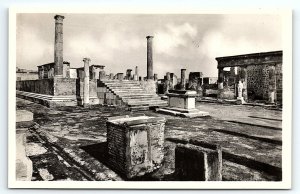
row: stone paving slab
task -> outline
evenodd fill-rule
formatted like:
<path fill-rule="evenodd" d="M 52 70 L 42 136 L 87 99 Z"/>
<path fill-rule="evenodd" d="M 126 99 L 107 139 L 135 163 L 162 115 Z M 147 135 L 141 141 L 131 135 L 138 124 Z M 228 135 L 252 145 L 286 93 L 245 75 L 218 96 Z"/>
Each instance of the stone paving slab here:
<path fill-rule="evenodd" d="M 119 108 L 97 106 L 87 109 L 80 107 L 62 107 L 55 109 L 48 108 L 40 105 L 17 100 L 17 108 L 24 109 L 33 110 L 35 117 L 35 122 L 39 124 L 36 130 L 39 135 L 44 137 L 54 146 L 61 151 L 63 151 L 76 160 L 77 164 L 81 164 L 85 169 L 90 168 L 94 170 L 93 174 L 101 180 L 117 180 L 122 179 L 110 169 L 103 159 L 98 155 L 94 153 L 99 147 L 103 149 L 102 143 L 106 142 L 106 118 L 110 116 L 117 116 L 131 113 Z M 250 134 L 280 141 L 281 139 L 281 132 L 276 133 L 273 137 L 270 130 L 257 127 L 225 122 L 219 119 L 221 114 L 212 114 L 213 118 L 199 118 L 195 119 L 181 118 L 177 118 L 173 116 L 164 115 L 149 111 L 141 111 L 148 116 L 162 116 L 167 119 L 165 137 L 190 138 L 194 138 L 220 144 L 226 151 L 234 153 L 241 156 L 257 160 L 260 162 L 267 163 L 277 167 L 281 167 L 281 146 L 276 144 L 229 134 L 224 134 L 213 129 L 224 130 L 230 130 L 239 133 Z M 224 175 L 226 180 L 240 180 L 240 177 L 248 177 L 243 179 L 256 180 L 272 180 L 272 177 L 264 175 L 263 173 L 244 167 L 240 169 L 237 165 L 234 169 L 227 160 Z M 163 167 L 152 175 L 152 179 L 167 180 L 172 180 L 172 176 L 174 163 L 172 156 L 174 145 L 170 143 L 166 143 L 165 148 L 166 159 Z M 247 172 L 249 176 L 242 176 L 243 168 L 247 168 Z M 239 176 L 238 178 L 230 177 L 234 170 Z M 222 108 L 222 104 L 213 108 L 217 109 Z M 250 114 L 252 109 L 240 111 L 246 111 Z M 267 111 L 261 110 L 261 112 L 268 113 Z M 226 111 L 221 111 L 227 116 Z M 152 180 L 148 176 L 146 180 Z M 260 112 L 255 110 L 251 113 Z M 201 103 L 200 107 L 204 107 Z"/>

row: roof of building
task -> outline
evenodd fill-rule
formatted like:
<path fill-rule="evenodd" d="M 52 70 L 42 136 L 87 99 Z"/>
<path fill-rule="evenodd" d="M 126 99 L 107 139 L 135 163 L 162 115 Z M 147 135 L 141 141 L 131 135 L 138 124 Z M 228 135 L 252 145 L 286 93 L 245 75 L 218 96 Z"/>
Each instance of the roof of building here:
<path fill-rule="evenodd" d="M 267 52 L 255 53 L 239 55 L 232 56 L 218 57 L 216 59 L 218 63 L 218 68 L 231 67 L 241 66 L 256 65 L 271 64 L 282 63 L 282 56 L 283 52 L 281 51 L 270 51 L 272 52 Z"/>
<path fill-rule="evenodd" d="M 247 54 L 237 55 L 229 56 L 219 57 L 215 58 L 217 61 L 222 59 L 239 58 L 247 58 L 254 57 L 263 56 L 278 55 L 282 55 L 283 51 L 282 53 L 282 50 L 278 51 L 273 51 L 267 52 L 253 53 Z"/>
<path fill-rule="evenodd" d="M 37 73 L 39 72 L 35 70 L 31 70 L 23 69 L 17 67 L 16 69 L 16 73 Z"/>
<path fill-rule="evenodd" d="M 50 65 L 54 65 L 56 63 L 52 62 L 51 63 L 41 64 L 43 65 L 38 65 L 37 67 Z M 63 64 L 69 64 L 71 63 L 67 61 L 63 61 Z"/>

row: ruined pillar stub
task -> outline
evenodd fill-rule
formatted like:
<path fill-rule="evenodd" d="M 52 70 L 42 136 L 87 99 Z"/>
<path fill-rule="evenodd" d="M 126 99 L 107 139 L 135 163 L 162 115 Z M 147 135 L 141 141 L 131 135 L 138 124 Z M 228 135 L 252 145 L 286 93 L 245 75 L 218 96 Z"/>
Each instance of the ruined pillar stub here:
<path fill-rule="evenodd" d="M 153 47 L 152 49 L 153 39 L 155 37 L 151 36 L 147 36 L 146 39 L 147 37 L 147 79 L 150 80 L 148 79 L 153 79 Z"/>
<path fill-rule="evenodd" d="M 126 72 L 126 76 L 127 80 L 131 80 L 132 75 L 131 71 L 132 73 L 132 69 L 127 69 Z"/>
<path fill-rule="evenodd" d="M 182 90 L 185 90 L 186 80 L 186 74 L 185 76 L 186 72 L 186 69 L 181 69 L 181 85 L 180 85 Z"/>
<path fill-rule="evenodd" d="M 139 77 L 138 68 L 138 66 L 136 66 L 135 69 L 135 74 L 138 78 Z"/>
<path fill-rule="evenodd" d="M 117 75 L 117 79 L 120 81 L 122 81 L 124 77 L 123 78 L 123 73 L 118 73 Z"/>
<path fill-rule="evenodd" d="M 83 59 L 84 65 L 84 77 L 83 94 L 83 105 L 84 107 L 88 107 L 89 105 L 89 64 L 90 60 L 89 58 L 85 58 Z"/>
<path fill-rule="evenodd" d="M 54 76 L 57 77 L 63 77 L 63 22 L 64 16 L 58 15 L 57 15 L 54 17 L 55 21 L 55 35 L 54 54 L 54 64 L 55 62 L 54 69 Z"/>
<path fill-rule="evenodd" d="M 112 73 L 110 73 L 109 78 L 111 80 L 115 79 L 114 78 L 114 74 Z"/>

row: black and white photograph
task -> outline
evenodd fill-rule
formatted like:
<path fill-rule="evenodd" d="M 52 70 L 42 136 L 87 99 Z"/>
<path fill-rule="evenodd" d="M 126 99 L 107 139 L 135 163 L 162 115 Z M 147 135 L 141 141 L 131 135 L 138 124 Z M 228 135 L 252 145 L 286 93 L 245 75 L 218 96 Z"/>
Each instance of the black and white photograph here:
<path fill-rule="evenodd" d="M 42 10 L 11 9 L 9 25 L 10 33 L 10 69 L 9 88 L 10 92 L 9 151 L 9 184 L 14 188 L 185 188 L 264 188 L 268 189 L 289 188 L 291 183 L 291 105 L 292 85 L 291 20 L 291 11 L 284 10 L 266 11 L 262 10 L 178 12 L 100 12 L 85 10 Z"/>

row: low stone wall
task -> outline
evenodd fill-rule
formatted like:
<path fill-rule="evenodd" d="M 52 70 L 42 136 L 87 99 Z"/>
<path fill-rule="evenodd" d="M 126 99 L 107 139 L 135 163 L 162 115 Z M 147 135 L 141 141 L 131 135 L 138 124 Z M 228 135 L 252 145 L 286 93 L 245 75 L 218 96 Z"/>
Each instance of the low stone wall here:
<path fill-rule="evenodd" d="M 17 81 L 16 84 L 16 90 L 28 92 L 35 93 L 50 95 L 54 95 L 54 79 L 43 79 L 39 80 L 31 80 Z"/>
<path fill-rule="evenodd" d="M 68 96 L 75 95 L 76 93 L 76 79 L 66 78 L 52 78 L 54 79 L 49 79 L 31 80 L 17 81 L 16 84 L 16 90 L 40 94 L 50 95 L 59 96 Z"/>
<path fill-rule="evenodd" d="M 76 79 L 70 78 L 54 78 L 54 95 L 57 96 L 68 96 L 75 95 L 76 93 Z"/>

